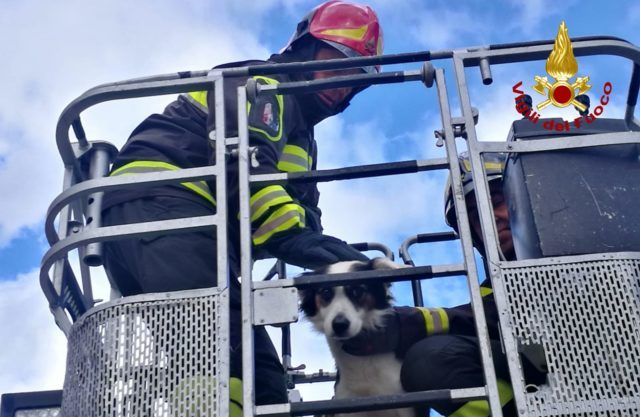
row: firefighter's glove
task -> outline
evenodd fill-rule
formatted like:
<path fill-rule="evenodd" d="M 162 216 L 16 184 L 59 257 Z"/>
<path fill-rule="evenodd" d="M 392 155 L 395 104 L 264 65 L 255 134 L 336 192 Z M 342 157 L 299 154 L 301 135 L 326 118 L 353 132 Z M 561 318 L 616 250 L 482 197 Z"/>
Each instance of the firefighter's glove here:
<path fill-rule="evenodd" d="M 318 268 L 330 264 L 342 261 L 351 261 L 355 260 L 368 261 L 368 258 L 359 251 L 350 246 L 345 242 L 334 237 L 307 229 L 299 229 L 275 235 L 264 244 L 265 248 L 274 256 L 285 261 L 287 263 L 310 269 Z"/>
<path fill-rule="evenodd" d="M 403 358 L 410 347 L 415 343 L 427 336 L 426 327 L 423 314 L 418 308 L 410 307 L 394 307 L 389 314 L 385 315 L 380 326 L 373 330 L 364 330 L 355 337 L 344 342 L 342 348 L 346 353 L 357 356 L 364 356 L 394 352 L 397 358 Z"/>

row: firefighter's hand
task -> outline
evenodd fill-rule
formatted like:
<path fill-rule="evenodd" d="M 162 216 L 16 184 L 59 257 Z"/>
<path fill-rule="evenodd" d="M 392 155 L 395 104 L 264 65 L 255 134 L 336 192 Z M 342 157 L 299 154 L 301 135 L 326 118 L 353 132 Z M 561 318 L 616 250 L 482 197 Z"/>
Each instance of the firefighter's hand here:
<path fill-rule="evenodd" d="M 397 350 L 400 338 L 398 317 L 396 310 L 391 310 L 391 312 L 383 317 L 381 325 L 375 329 L 371 330 L 363 330 L 356 336 L 343 343 L 342 348 L 346 353 L 356 356 L 364 356 L 394 352 Z"/>
<path fill-rule="evenodd" d="M 366 256 L 343 241 L 331 236 L 322 234 L 308 229 L 299 229 L 294 231 L 290 231 L 274 236 L 265 244 L 265 248 L 274 256 L 288 263 L 306 268 L 313 269 L 337 262 L 357 260 L 368 261 Z"/>

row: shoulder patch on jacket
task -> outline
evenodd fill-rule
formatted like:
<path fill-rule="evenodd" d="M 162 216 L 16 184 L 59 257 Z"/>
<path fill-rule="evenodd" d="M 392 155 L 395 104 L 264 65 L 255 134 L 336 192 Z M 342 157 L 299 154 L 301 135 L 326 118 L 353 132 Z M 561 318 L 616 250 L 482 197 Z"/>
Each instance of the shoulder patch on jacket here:
<path fill-rule="evenodd" d="M 248 103 L 248 120 L 249 130 L 255 132 L 262 134 L 272 141 L 278 141 L 282 138 L 283 124 L 283 119 L 284 101 L 282 95 L 259 95 L 254 103 Z M 256 76 L 255 79 L 264 84 L 278 84 L 277 80 L 266 77 Z"/>

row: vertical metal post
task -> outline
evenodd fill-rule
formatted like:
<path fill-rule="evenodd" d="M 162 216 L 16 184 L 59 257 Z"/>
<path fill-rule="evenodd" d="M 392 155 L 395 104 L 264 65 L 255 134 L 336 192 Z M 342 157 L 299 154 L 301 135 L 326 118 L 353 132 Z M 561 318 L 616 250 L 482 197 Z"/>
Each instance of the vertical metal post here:
<path fill-rule="evenodd" d="M 71 207 L 68 205 L 61 209 L 59 216 L 58 236 L 61 240 L 69 235 L 69 224 L 71 220 Z M 62 287 L 65 259 L 60 260 L 55 262 L 52 276 L 53 280 L 52 284 L 58 296 L 62 294 Z M 68 189 L 75 183 L 74 178 L 74 171 L 73 167 L 66 167 L 63 179 L 63 191 Z"/>
<path fill-rule="evenodd" d="M 447 156 L 449 163 L 451 177 L 452 193 L 455 200 L 455 208 L 459 226 L 462 249 L 466 270 L 471 302 L 477 330 L 482 362 L 490 411 L 493 417 L 502 417 L 502 413 L 491 349 L 489 341 L 488 330 L 478 281 L 477 266 L 474 256 L 470 228 L 457 153 L 444 74 L 444 70 L 440 68 L 436 70 L 436 82 L 442 118 Z"/>
<path fill-rule="evenodd" d="M 92 290 L 91 273 L 89 266 L 84 262 L 79 262 L 80 274 L 82 285 L 82 295 L 88 308 L 92 307 L 95 303 Z M 79 258 L 82 259 L 86 257 L 87 251 L 87 247 L 81 245 L 78 249 Z"/>
<path fill-rule="evenodd" d="M 403 242 L 399 250 L 400 256 L 404 262 L 404 264 L 415 268 L 415 262 L 411 258 L 408 252 L 408 247 L 413 244 L 417 242 L 418 238 L 419 237 L 415 236 L 408 239 Z M 419 307 L 423 307 L 424 303 L 421 284 L 421 280 L 412 280 L 411 283 L 413 298 L 414 302 L 414 306 Z"/>
<path fill-rule="evenodd" d="M 412 280 L 411 283 L 412 290 L 414 303 L 414 306 L 419 307 L 423 307 L 424 303 L 421 284 L 420 280 Z M 415 264 L 412 260 L 408 265 L 413 266 L 414 268 Z"/>
<path fill-rule="evenodd" d="M 94 143 L 91 150 L 89 170 L 89 179 L 95 179 L 104 177 L 108 174 L 110 161 L 109 151 L 106 144 L 102 143 Z M 87 196 L 85 213 L 86 223 L 85 229 L 92 229 L 102 226 L 101 216 L 102 202 L 104 192 L 98 192 Z M 82 259 L 84 264 L 91 266 L 98 266 L 102 265 L 102 258 L 103 242 L 97 242 L 86 245 Z"/>
<path fill-rule="evenodd" d="M 65 273 L 72 268 L 67 266 L 68 261 L 66 257 L 55 262 L 53 267 L 52 280 L 53 287 L 57 295 L 61 297 L 63 293 L 63 285 L 65 281 Z M 59 224 L 57 232 L 59 240 L 67 237 L 71 231 L 69 230 L 73 221 L 71 217 L 72 210 L 69 204 L 60 210 L 59 218 Z M 63 306 L 50 307 L 56 323 L 67 337 L 71 328 L 71 323 L 65 311 Z M 75 171 L 73 166 L 66 166 L 63 181 L 63 192 L 75 184 Z"/>
<path fill-rule="evenodd" d="M 283 366 L 287 375 L 287 388 L 292 389 L 295 387 L 293 380 L 289 375 L 288 370 L 292 368 L 292 357 L 291 334 L 291 328 L 289 322 L 286 325 L 282 327 L 282 336 L 281 345 Z M 286 279 L 286 265 L 284 261 L 278 260 L 276 264 L 278 279 Z"/>
<path fill-rule="evenodd" d="M 503 312 L 508 311 L 506 292 L 498 265 L 500 261 L 498 250 L 498 242 L 492 207 L 490 200 L 489 189 L 479 150 L 479 144 L 477 138 L 471 110 L 471 106 L 464 73 L 464 64 L 461 58 L 454 56 L 454 64 L 459 91 L 461 106 L 465 123 L 471 166 L 475 181 L 477 203 L 482 229 L 482 233 L 485 244 L 487 263 L 490 267 L 487 272 L 491 278 L 495 300 L 499 315 L 503 318 Z M 509 329 L 502 331 L 502 339 L 507 359 L 513 392 L 516 404 L 520 412 L 524 412 L 525 400 L 524 396 L 525 388 L 519 370 L 519 355 L 515 338 Z M 510 325 L 501 320 L 500 325 L 502 329 Z"/>
<path fill-rule="evenodd" d="M 242 350 L 243 370 L 243 417 L 252 417 L 254 413 L 255 392 L 254 383 L 254 362 L 253 317 L 251 259 L 252 240 L 251 242 L 249 171 L 249 141 L 247 115 L 247 95 L 245 87 L 239 87 L 237 91 L 238 101 L 238 131 L 239 139 L 238 152 L 240 227 L 241 288 L 242 316 L 242 338 L 243 346 Z"/>
<path fill-rule="evenodd" d="M 214 73 L 214 89 L 216 130 L 210 133 L 215 136 L 216 206 L 216 213 L 218 221 L 216 225 L 217 263 L 217 284 L 220 289 L 229 289 L 227 230 L 228 228 L 227 201 L 226 160 L 225 156 L 226 148 L 226 134 L 224 96 L 224 79 L 220 72 Z M 219 399 L 218 403 L 220 416 L 229 416 L 229 389 L 230 327 L 229 317 L 230 313 L 230 296 L 224 296 L 220 298 L 220 309 L 223 313 L 219 320 L 218 327 L 219 342 L 222 347 L 218 353 L 222 353 L 218 358 L 218 379 L 220 388 L 218 392 Z"/>
<path fill-rule="evenodd" d="M 227 198 L 226 151 L 226 132 L 224 96 L 224 79 L 221 72 L 217 71 L 215 74 L 214 88 L 215 106 L 215 117 L 216 129 L 210 133 L 215 136 L 209 139 L 215 140 L 216 194 L 216 213 L 219 221 L 216 227 L 217 233 L 217 252 L 218 286 L 222 288 L 229 288 L 228 251 L 228 240 L 227 231 L 228 227 Z"/>
<path fill-rule="evenodd" d="M 628 97 L 627 98 L 627 104 L 624 118 L 628 126 L 630 126 L 633 124 L 637 124 L 637 121 L 634 116 L 637 102 L 640 85 L 640 66 L 638 63 L 634 63 L 633 69 L 630 81 Z"/>

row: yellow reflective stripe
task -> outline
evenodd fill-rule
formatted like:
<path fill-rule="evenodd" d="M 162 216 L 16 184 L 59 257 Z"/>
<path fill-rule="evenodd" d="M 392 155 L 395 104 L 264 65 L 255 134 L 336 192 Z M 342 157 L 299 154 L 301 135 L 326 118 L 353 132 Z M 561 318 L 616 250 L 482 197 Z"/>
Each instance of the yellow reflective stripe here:
<path fill-rule="evenodd" d="M 232 417 L 242 417 L 243 415 L 243 410 L 239 405 L 234 402 L 230 402 L 229 412 L 229 416 Z"/>
<path fill-rule="evenodd" d="M 252 222 L 258 219 L 271 207 L 285 203 L 292 202 L 293 200 L 283 187 L 278 185 L 271 186 L 268 186 L 263 188 L 251 196 L 250 201 L 251 220 Z"/>
<path fill-rule="evenodd" d="M 446 312 L 443 308 L 436 308 L 437 313 L 439 316 L 442 328 L 442 333 L 448 333 L 449 331 L 449 323 L 448 316 Z"/>
<path fill-rule="evenodd" d="M 425 322 L 426 329 L 427 335 L 432 335 L 434 330 L 434 327 L 433 318 L 429 309 L 428 308 L 424 308 L 418 307 L 419 310 L 423 315 Z"/>
<path fill-rule="evenodd" d="M 166 162 L 158 161 L 134 161 L 123 166 L 113 171 L 109 176 L 129 175 L 163 171 L 176 171 L 181 169 L 180 167 Z M 189 189 L 215 205 L 216 203 L 209 187 L 205 181 L 199 181 L 195 182 L 184 182 L 179 184 Z"/>
<path fill-rule="evenodd" d="M 206 91 L 190 92 L 184 95 L 189 101 L 201 110 L 207 113 L 208 109 L 207 97 L 208 91 L 204 90 Z"/>
<path fill-rule="evenodd" d="M 309 171 L 311 166 L 311 158 L 305 150 L 298 146 L 288 144 L 284 146 L 283 151 L 277 166 L 279 170 L 287 172 L 298 172 Z"/>
<path fill-rule="evenodd" d="M 292 145 L 288 144 L 284 146 L 283 151 L 284 154 L 289 154 L 297 156 L 305 160 L 308 160 L 308 154 L 303 148 L 296 145 Z"/>
<path fill-rule="evenodd" d="M 491 288 L 483 287 L 481 285 L 480 290 L 481 297 L 484 297 L 492 294 L 493 292 L 493 290 Z"/>
<path fill-rule="evenodd" d="M 488 401 L 484 400 L 475 400 L 467 402 L 448 417 L 486 417 L 490 416 L 490 413 Z M 507 403 L 513 399 L 513 391 L 510 384 L 503 380 L 499 379 L 497 380 L 498 392 L 501 406 L 504 407 Z"/>
<path fill-rule="evenodd" d="M 253 233 L 253 244 L 258 245 L 263 243 L 276 233 L 290 229 L 294 227 L 305 227 L 305 212 L 303 208 L 296 204 L 286 204 L 281 207 L 271 214 L 262 225 Z"/>
<path fill-rule="evenodd" d="M 309 170 L 306 168 L 296 163 L 287 161 L 282 159 L 278 162 L 277 167 L 280 171 L 287 172 L 305 172 Z"/>
<path fill-rule="evenodd" d="M 428 336 L 436 334 L 444 334 L 449 332 L 449 323 L 448 316 L 446 312 L 443 308 L 428 308 L 418 307 L 424 317 L 427 335 Z"/>
<path fill-rule="evenodd" d="M 341 29 L 327 29 L 320 32 L 322 35 L 338 36 L 354 40 L 362 40 L 366 34 L 368 26 L 364 25 L 358 28 L 346 29 L 345 28 Z"/>
<path fill-rule="evenodd" d="M 251 126 L 248 127 L 248 130 L 260 133 L 267 137 L 270 141 L 276 142 L 280 140 L 282 136 L 283 128 L 283 122 L 284 100 L 282 95 L 275 95 L 278 105 L 278 116 L 279 120 L 278 125 L 278 131 L 276 136 L 272 136 L 264 130 Z M 272 78 L 261 76 L 254 76 L 253 78 L 257 80 L 262 80 L 268 84 L 273 85 L 280 83 Z M 251 113 L 250 112 L 251 106 L 251 102 L 247 102 L 247 114 Z"/>
<path fill-rule="evenodd" d="M 490 170 L 501 170 L 505 167 L 503 163 L 495 162 L 484 162 L 484 165 L 485 169 Z M 466 159 L 462 161 L 464 167 L 466 171 L 470 172 L 471 170 L 471 165 L 470 161 Z"/>
<path fill-rule="evenodd" d="M 229 381 L 229 388 L 230 386 L 229 397 L 230 401 L 229 414 L 230 417 L 242 417 L 243 413 L 243 397 L 242 380 L 235 377 L 231 377 Z"/>

